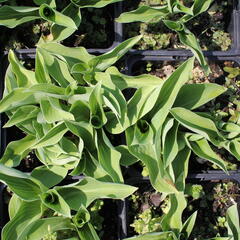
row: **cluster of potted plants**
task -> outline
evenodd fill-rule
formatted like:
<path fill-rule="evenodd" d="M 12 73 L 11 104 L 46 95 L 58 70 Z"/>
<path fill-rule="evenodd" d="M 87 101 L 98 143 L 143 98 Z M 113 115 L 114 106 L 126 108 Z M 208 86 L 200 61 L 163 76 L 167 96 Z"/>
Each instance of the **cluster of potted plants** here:
<path fill-rule="evenodd" d="M 18 58 L 20 51 L 8 50 L 8 66 L 5 73 L 0 110 L 3 122 L 7 115 L 2 131 L 7 135 L 7 145 L 0 160 L 0 181 L 7 186 L 4 195 L 8 208 L 9 220 L 2 229 L 2 240 L 14 239 L 19 240 L 55 240 L 59 239 L 104 240 L 118 239 L 133 240 L 176 240 L 191 239 L 240 240 L 239 219 L 237 207 L 239 187 L 233 182 L 204 185 L 187 182 L 189 173 L 212 169 L 217 169 L 229 176 L 229 170 L 237 170 L 240 158 L 239 69 L 231 59 L 218 63 L 208 63 L 202 51 L 217 46 L 226 51 L 232 42 L 225 23 L 222 23 L 225 5 L 232 6 L 228 1 L 190 0 L 142 1 L 137 9 L 122 13 L 115 21 L 129 24 L 144 23 L 140 36 L 135 32 L 124 34 L 130 38 L 111 44 L 109 29 L 114 25 L 109 9 L 120 0 L 74 0 L 68 1 L 36 0 L 18 3 L 11 0 L 2 0 L 0 8 L 0 25 L 17 30 L 23 24 L 33 24 L 36 33 L 32 42 L 36 47 L 34 51 L 34 61 Z M 147 62 L 138 61 L 137 54 L 144 56 L 145 51 L 131 50 L 135 47 L 142 49 L 154 49 L 171 47 L 191 49 L 177 62 L 160 52 L 153 51 Z M 116 234 L 119 223 L 123 228 L 126 221 L 118 222 L 117 199 L 124 200 L 129 209 L 129 226 L 125 227 L 123 233 Z M 200 228 L 195 224 L 208 217 L 203 213 L 210 201 L 216 214 L 216 226 L 209 219 L 212 229 Z M 205 36 L 201 42 L 194 26 L 198 29 L 200 16 L 209 16 L 212 25 L 202 32 Z M 146 30 L 154 25 L 163 27 L 156 37 L 152 32 L 150 37 Z M 135 60 L 130 64 L 126 54 L 129 50 Z M 93 47 L 102 49 L 94 54 L 87 49 Z M 212 46 L 204 40 L 211 35 Z M 129 9 L 127 1 L 123 1 L 124 9 Z M 102 26 L 98 35 L 94 29 Z M 227 23 L 231 19 L 228 12 Z M 127 62 L 121 61 L 125 55 Z M 115 31 L 115 35 L 124 33 Z M 173 44 L 161 44 L 165 41 Z M 21 43 L 18 47 L 27 46 Z"/>

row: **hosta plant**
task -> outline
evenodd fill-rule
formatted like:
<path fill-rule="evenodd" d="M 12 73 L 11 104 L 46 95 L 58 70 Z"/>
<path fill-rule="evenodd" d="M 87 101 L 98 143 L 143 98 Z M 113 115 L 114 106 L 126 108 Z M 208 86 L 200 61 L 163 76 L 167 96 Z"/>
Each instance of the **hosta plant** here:
<path fill-rule="evenodd" d="M 209 69 L 205 59 L 203 56 L 198 40 L 195 36 L 187 27 L 188 22 L 195 17 L 208 10 L 213 0 L 208 0 L 204 1 L 204 3 L 200 0 L 194 0 L 191 7 L 188 7 L 183 4 L 182 1 L 176 0 L 167 0 L 165 5 L 161 6 L 153 6 L 145 5 L 141 6 L 137 9 L 129 12 L 125 12 L 120 15 L 117 21 L 122 23 L 141 22 L 148 22 L 154 20 L 162 20 L 165 25 L 171 30 L 175 31 L 178 35 L 180 42 L 189 48 L 190 48 L 199 61 L 202 67 L 209 73 Z"/>
<path fill-rule="evenodd" d="M 33 0 L 29 6 L 13 6 L 11 0 L 3 0 L 4 5 L 0 7 L 0 25 L 5 26 L 9 28 L 14 28 L 19 25 L 24 23 L 38 19 L 42 19 L 47 21 L 51 23 L 51 29 L 50 27 L 51 35 L 51 40 L 56 41 L 60 41 L 65 39 L 71 35 L 78 28 L 82 21 L 81 14 L 81 9 L 89 7 L 92 8 L 100 8 L 113 3 L 121 1 L 122 0 L 107 0 L 109 1 L 102 0 L 98 0 L 87 3 L 81 0 L 71 0 L 67 5 L 61 12 L 57 10 L 57 2 L 54 0 Z"/>
<path fill-rule="evenodd" d="M 210 114 L 196 111 L 199 107 L 227 90 L 223 87 L 213 83 L 201 84 L 185 84 L 189 79 L 189 75 L 193 66 L 194 59 L 190 59 L 184 63 L 167 79 L 160 85 L 151 89 L 150 86 L 144 89 L 146 96 L 144 100 L 148 113 L 134 124 L 126 129 L 126 136 L 128 148 L 132 155 L 141 160 L 147 168 L 151 182 L 155 189 L 161 192 L 172 193 L 184 190 L 184 180 L 188 172 L 188 163 L 191 152 L 193 152 L 201 158 L 205 159 L 215 164 L 225 171 L 227 171 L 224 161 L 212 150 L 212 146 L 226 149 L 239 160 L 238 143 L 239 145 L 239 131 L 237 130 L 239 126 L 235 124 L 232 130 L 235 137 L 232 138 L 212 120 Z M 132 101 L 140 90 L 139 88 L 130 101 Z"/>
<path fill-rule="evenodd" d="M 67 229 L 76 232 L 79 239 L 99 239 L 91 223 L 88 207 L 96 198 L 103 198 L 122 199 L 133 193 L 137 188 L 122 184 L 123 179 L 120 167 L 121 153 L 111 143 L 103 127 L 107 121 L 107 113 L 114 112 L 117 116 L 121 116 L 122 107 L 126 109 L 126 101 L 121 92 L 114 83 L 108 82 L 104 85 L 104 77 L 110 75 L 102 71 L 114 64 L 121 56 L 139 40 L 141 36 L 123 42 L 110 52 L 97 57 L 89 54 L 84 48 L 71 49 L 56 43 L 43 44 L 38 47 L 36 56 L 35 71 L 27 70 L 20 62 L 12 51 L 9 52 L 9 66 L 6 73 L 5 82 L 4 96 L 0 104 L 1 112 L 5 112 L 10 118 L 5 127 L 16 126 L 24 132 L 25 138 L 9 143 L 4 154 L 1 159 L 0 174 L 0 180 L 7 184 L 13 193 L 9 206 L 10 221 L 4 228 L 2 232 L 2 239 L 41 239 L 54 232 Z M 42 165 L 32 170 L 30 175 L 15 169 L 30 151 L 34 151 Z M 86 177 L 77 182 L 67 185 L 55 186 L 66 178 L 67 174 L 76 175 L 83 173 Z M 135 85 L 130 81 L 123 82 L 124 87 Z M 46 217 L 46 209 L 50 209 L 54 212 Z"/>

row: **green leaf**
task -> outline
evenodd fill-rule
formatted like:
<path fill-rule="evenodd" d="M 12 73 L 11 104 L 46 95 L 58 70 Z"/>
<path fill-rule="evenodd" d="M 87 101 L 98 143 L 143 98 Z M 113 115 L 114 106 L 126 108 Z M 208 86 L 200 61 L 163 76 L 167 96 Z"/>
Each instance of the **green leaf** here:
<path fill-rule="evenodd" d="M 176 156 L 179 150 L 177 139 L 178 127 L 179 124 L 175 122 L 175 125 L 173 119 L 168 120 L 170 121 L 166 121 L 163 127 L 162 137 L 163 153 L 163 159 L 164 167 L 167 168 L 172 162 Z M 169 123 L 172 123 L 170 128 L 168 127 Z"/>
<path fill-rule="evenodd" d="M 90 110 L 89 105 L 87 101 L 79 100 L 78 100 L 71 102 L 71 96 L 69 102 L 71 105 L 71 106 L 69 110 L 74 116 L 76 122 L 89 122 L 90 116 Z M 77 94 L 76 94 L 72 96 L 74 97 L 75 95 L 75 98 Z M 78 110 L 81 109 L 81 112 Z"/>
<path fill-rule="evenodd" d="M 189 159 L 190 159 L 191 151 L 188 147 L 184 147 L 181 151 L 179 151 L 171 166 L 173 170 L 175 179 L 175 184 L 178 191 L 184 191 L 185 188 L 185 184 L 188 173 Z M 179 141 L 183 141 L 181 138 Z M 180 143 L 179 144 L 180 146 Z"/>
<path fill-rule="evenodd" d="M 66 87 L 71 83 L 75 82 L 69 71 L 67 63 L 52 55 L 47 51 L 39 47 L 38 46 L 37 50 L 41 55 L 43 59 L 44 63 L 44 66 L 47 73 L 62 87 Z M 52 44 L 50 43 L 49 43 L 50 45 Z"/>
<path fill-rule="evenodd" d="M 127 107 L 127 113 L 130 124 L 131 125 L 135 124 L 138 120 L 145 116 L 149 111 L 151 111 L 155 104 L 158 98 L 161 87 L 145 87 L 143 88 L 139 88 L 135 93 L 131 99 L 129 101 Z"/>
<path fill-rule="evenodd" d="M 45 218 L 37 220 L 28 225 L 17 239 L 18 240 L 27 240 L 25 239 L 32 240 L 41 240 L 45 236 L 48 234 L 53 233 L 60 230 L 74 229 L 74 227 L 72 223 L 71 222 L 70 218 L 62 217 L 53 217 L 49 218 Z"/>
<path fill-rule="evenodd" d="M 87 2 L 83 0 L 72 0 L 70 1 L 78 6 L 78 7 L 83 8 L 90 7 L 97 8 L 101 8 L 108 5 L 109 4 L 110 4 L 122 1 L 123 0 L 88 0 Z"/>
<path fill-rule="evenodd" d="M 27 226 L 41 217 L 42 213 L 42 208 L 41 203 L 38 199 L 37 201 L 26 202 L 26 201 L 21 202 L 21 204 L 17 212 L 13 218 L 5 225 L 2 231 L 2 240 L 6 240 L 13 239 L 17 240 L 20 238 L 18 238 Z"/>
<path fill-rule="evenodd" d="M 91 223 L 87 223 L 89 224 L 85 224 L 81 229 L 80 231 L 79 229 L 79 235 L 81 239 L 82 240 L 90 240 L 88 239 L 95 240 L 100 240 L 100 239 L 97 234 L 95 229 L 94 228 Z"/>
<path fill-rule="evenodd" d="M 99 71 L 103 71 L 112 65 L 116 62 L 132 48 L 142 37 L 142 35 L 140 35 L 126 40 L 120 44 L 110 51 L 106 53 L 99 56 L 95 57 L 87 63 L 91 66 L 91 67 Z"/>
<path fill-rule="evenodd" d="M 174 108 L 170 111 L 174 118 L 182 125 L 192 131 L 199 134 L 212 142 L 213 144 L 218 146 L 224 139 L 217 129 L 214 122 L 211 120 L 207 118 L 201 116 L 189 110 L 183 108 L 177 107 L 178 108 Z"/>
<path fill-rule="evenodd" d="M 17 80 L 15 74 L 13 73 L 11 63 L 7 68 L 6 70 L 4 82 L 5 82 L 5 86 L 3 94 L 3 97 L 5 97 L 8 93 L 12 91 L 13 89 L 18 88 Z"/>
<path fill-rule="evenodd" d="M 99 128 L 106 124 L 107 120 L 103 108 L 103 100 L 101 88 L 101 83 L 99 82 L 93 89 L 90 95 L 89 100 L 89 106 L 91 111 L 90 122 L 93 127 L 98 129 Z"/>
<path fill-rule="evenodd" d="M 167 2 L 168 8 L 171 13 L 173 13 L 173 7 L 177 4 L 177 0 L 167 0 Z"/>
<path fill-rule="evenodd" d="M 167 6 L 159 7 L 141 6 L 137 9 L 129 12 L 122 13 L 116 20 L 118 22 L 124 23 L 139 22 L 137 21 L 144 22 L 148 22 L 154 19 L 155 18 L 162 18 L 169 14 L 169 11 Z"/>
<path fill-rule="evenodd" d="M 240 160 L 240 141 L 236 139 L 232 139 L 234 140 L 229 141 L 229 143 L 228 147 L 225 148 L 232 154 L 239 160 Z"/>
<path fill-rule="evenodd" d="M 169 195 L 170 201 L 170 208 L 167 214 L 164 216 L 162 221 L 161 224 L 164 231 L 174 230 L 174 232 L 179 233 L 182 228 L 182 215 L 183 211 L 187 205 L 187 203 L 183 192 L 180 192 L 176 194 L 171 194 Z"/>
<path fill-rule="evenodd" d="M 161 89 L 161 87 L 142 87 L 144 88 L 139 88 L 134 94 L 132 98 L 129 101 L 127 105 L 127 117 L 125 117 L 125 121 L 121 123 L 116 117 L 111 114 L 107 114 L 108 120 L 108 121 L 106 125 L 107 130 L 112 133 L 117 134 L 122 132 L 130 126 L 134 124 L 141 118 L 149 112 L 154 106 L 159 96 L 159 93 Z"/>
<path fill-rule="evenodd" d="M 173 6 L 173 12 L 176 13 L 185 13 L 185 14 L 193 16 L 194 13 L 193 12 L 192 8 L 189 8 L 185 6 L 179 2 L 175 2 L 177 3 Z"/>
<path fill-rule="evenodd" d="M 70 209 L 68 205 L 59 193 L 54 189 L 51 189 L 46 192 L 40 195 L 40 197 L 42 201 L 43 204 L 47 207 L 66 217 L 71 217 L 71 213 Z"/>
<path fill-rule="evenodd" d="M 83 122 L 65 121 L 65 123 L 69 131 L 70 131 L 75 135 L 79 137 L 84 140 L 84 145 L 88 150 L 92 151 L 96 148 L 94 142 L 95 140 L 94 133 L 93 129 L 89 123 Z"/>
<path fill-rule="evenodd" d="M 48 146 L 53 145 L 57 143 L 61 140 L 63 136 L 68 130 L 65 124 L 66 123 L 60 123 L 55 126 L 49 131 L 35 144 L 34 148 L 38 148 Z"/>
<path fill-rule="evenodd" d="M 53 24 L 51 28 L 51 32 L 53 36 L 53 40 L 56 41 L 61 41 L 65 39 L 74 33 L 75 30 L 70 28 L 65 27 L 55 24 Z M 79 7 L 71 3 L 68 6 L 63 9 L 62 14 L 66 16 L 71 18 L 75 23 L 75 24 L 78 28 L 81 22 L 81 13 Z"/>
<path fill-rule="evenodd" d="M 17 58 L 12 50 L 10 50 L 9 53 L 8 58 L 11 65 L 11 68 L 16 77 L 18 87 L 28 87 L 32 85 L 37 83 L 34 72 L 26 69 L 20 62 Z"/>
<path fill-rule="evenodd" d="M 226 165 L 223 159 L 222 159 L 213 151 L 208 142 L 206 139 L 202 138 L 202 139 L 194 141 L 188 141 L 189 145 L 189 146 L 193 151 L 193 152 L 201 158 L 205 159 L 216 165 L 221 168 L 221 169 L 227 173 Z"/>
<path fill-rule="evenodd" d="M 115 149 L 112 145 L 107 137 L 104 132 L 99 130 L 97 133 L 96 141 L 96 145 L 98 150 L 98 158 L 100 163 L 103 168 L 111 177 L 113 181 L 114 182 L 118 183 L 123 182 L 123 178 L 120 166 L 120 162 L 121 154 L 117 151 Z"/>
<path fill-rule="evenodd" d="M 119 119 L 121 119 L 125 117 L 126 111 L 127 106 L 126 101 L 122 93 L 118 87 L 111 81 L 111 77 L 110 74 L 101 72 L 96 72 L 95 74 L 95 78 L 97 81 L 102 83 L 103 95 L 103 99 L 106 106 L 110 108 Z M 103 84 L 104 81 L 107 84 Z"/>
<path fill-rule="evenodd" d="M 153 75 L 147 74 L 143 74 L 136 76 L 130 76 L 120 73 L 116 67 L 112 66 L 107 69 L 106 72 L 110 74 L 111 79 L 103 79 L 102 82 L 103 85 L 108 87 L 111 83 L 111 85 L 114 84 L 118 89 L 123 90 L 127 88 L 137 88 L 153 86 L 157 87 L 163 84 L 163 79 L 160 78 Z"/>
<path fill-rule="evenodd" d="M 65 100 L 66 98 L 65 93 L 65 89 L 61 87 L 57 86 L 53 84 L 47 83 L 40 83 L 42 84 L 37 84 L 29 88 L 29 91 L 37 94 L 37 96 L 39 96 L 39 100 L 40 99 L 44 98 L 48 96 L 49 97 L 54 97 L 58 99 L 62 99 Z"/>
<path fill-rule="evenodd" d="M 109 175 L 103 168 L 99 162 L 99 161 L 94 158 L 93 154 L 92 154 L 86 150 L 85 150 L 80 161 L 81 166 L 78 166 L 83 169 L 82 171 L 86 177 L 87 176 L 92 177 L 97 180 L 105 182 L 112 182 L 112 178 Z"/>
<path fill-rule="evenodd" d="M 129 166 L 137 162 L 138 160 L 139 162 L 138 158 L 137 158 L 133 155 L 132 155 L 128 149 L 128 147 L 124 145 L 120 145 L 114 148 L 121 154 L 120 163 L 123 166 Z"/>
<path fill-rule="evenodd" d="M 47 123 L 54 123 L 59 121 L 70 120 L 74 120 L 74 116 L 69 112 L 63 110 L 60 104 L 58 99 L 48 97 L 48 98 L 44 100 L 44 99 L 40 101 L 40 107 L 43 114 L 43 116 Z"/>
<path fill-rule="evenodd" d="M 34 146 L 37 141 L 35 137 L 30 135 L 27 136 L 19 140 L 11 142 L 8 144 L 2 157 L 0 160 L 0 163 L 5 165 L 6 166 L 11 167 L 15 167 L 19 165 L 21 160 L 31 151 L 32 146 Z"/>
<path fill-rule="evenodd" d="M 36 99 L 33 95 L 31 91 L 30 91 L 25 88 L 19 88 L 15 89 L 5 96 L 0 102 L 0 112 L 7 112 L 5 111 L 11 110 L 15 108 L 20 107 L 24 105 L 33 104 L 37 103 Z"/>
<path fill-rule="evenodd" d="M 185 62 L 166 80 L 164 82 L 162 86 L 159 94 L 159 98 L 157 100 L 155 105 L 149 114 L 152 119 L 152 123 L 154 127 L 154 128 L 159 129 L 162 125 L 166 118 L 171 108 L 174 103 L 179 91 L 183 84 L 187 82 L 189 79 L 190 74 L 193 68 L 194 58 L 191 58 Z"/>
<path fill-rule="evenodd" d="M 60 57 L 60 59 L 63 59 L 69 66 L 69 68 L 72 68 L 74 64 L 81 62 L 87 63 L 92 59 L 96 56 L 94 56 L 89 54 L 85 48 L 83 47 L 78 47 L 74 48 L 66 47 L 60 44 L 52 42 L 48 42 L 50 43 L 43 43 L 38 45 L 40 48 L 45 50 L 52 55 L 54 55 Z"/>
<path fill-rule="evenodd" d="M 234 240 L 239 240 L 240 238 L 239 221 L 239 217 L 237 204 L 235 202 L 235 204 L 228 208 L 226 215 L 227 219 L 228 230 L 228 234 L 231 236 L 233 236 Z"/>
<path fill-rule="evenodd" d="M 41 167 L 37 167 L 32 171 L 31 176 L 38 180 L 44 185 L 48 188 L 50 188 L 56 185 L 62 181 L 66 176 L 68 172 L 69 171 L 65 168 L 61 166 L 39 166 Z"/>
<path fill-rule="evenodd" d="M 77 29 L 77 27 L 75 23 L 72 18 L 69 17 L 57 11 L 53 8 L 47 4 L 42 4 L 39 9 L 39 15 L 44 19 L 51 22 L 55 23 L 55 24 L 70 28 L 75 29 Z"/>
<path fill-rule="evenodd" d="M 236 132 L 236 134 L 240 134 L 240 125 L 238 124 L 237 124 L 230 122 L 224 123 L 226 122 L 222 122 L 220 126 L 223 131 L 230 132 Z"/>
<path fill-rule="evenodd" d="M 33 0 L 33 1 L 36 5 L 40 5 L 44 3 L 46 3 L 52 6 L 52 7 L 56 7 L 56 5 L 55 0 Z"/>
<path fill-rule="evenodd" d="M 163 19 L 164 24 L 170 29 L 177 32 L 185 30 L 184 29 L 184 24 L 183 26 L 182 22 L 178 21 L 164 20 Z"/>
<path fill-rule="evenodd" d="M 68 204 L 70 208 L 77 211 L 81 205 L 88 207 L 94 200 L 102 198 L 122 199 L 132 194 L 137 188 L 127 185 L 116 183 L 102 182 L 90 177 L 85 177 L 85 178 L 76 183 L 64 186 L 55 187 L 55 188 Z"/>
<path fill-rule="evenodd" d="M 142 161 L 146 166 L 149 172 L 150 181 L 152 185 L 157 191 L 167 193 L 176 193 L 177 191 L 176 187 L 167 172 L 168 171 L 164 171 L 163 165 L 161 161 L 157 158 L 153 142 L 153 131 L 151 125 L 148 125 L 146 130 L 142 131 L 138 124 L 129 128 L 128 128 L 126 132 L 126 136 L 128 148 L 131 154 Z"/>
<path fill-rule="evenodd" d="M 28 106 L 24 106 L 17 108 L 17 109 L 13 114 L 8 121 L 3 127 L 6 128 L 11 127 L 15 125 L 23 123 L 28 120 L 35 118 L 39 112 L 39 108 L 35 106 L 31 105 L 26 105 Z"/>
<path fill-rule="evenodd" d="M 22 199 L 26 201 L 31 201 L 38 200 L 39 198 L 39 194 L 41 194 L 43 189 L 45 189 L 43 185 L 40 184 L 37 180 L 32 178 L 31 176 L 21 172 L 12 168 L 7 167 L 1 164 L 0 165 L 0 180 L 7 184 L 12 191 Z"/>
<path fill-rule="evenodd" d="M 195 0 L 193 5 L 192 6 L 193 11 L 194 15 L 194 17 L 208 10 L 208 9 L 213 1 L 214 0 L 205 0 L 204 2 L 200 0 Z"/>
<path fill-rule="evenodd" d="M 86 208 L 82 205 L 82 207 L 81 205 L 78 211 L 73 218 L 73 222 L 76 226 L 77 228 L 81 228 L 90 221 L 90 214 Z M 82 231 L 84 231 L 83 229 Z"/>
<path fill-rule="evenodd" d="M 23 23 L 37 19 L 39 19 L 40 18 L 38 8 L 34 7 L 25 7 L 11 6 L 5 5 L 1 7 L 0 8 L 0 24 L 9 28 L 14 28 L 19 25 Z"/>
<path fill-rule="evenodd" d="M 13 193 L 11 198 L 10 199 L 8 207 L 8 211 L 10 220 L 12 220 L 14 217 L 18 212 L 20 208 L 23 201 L 23 200 L 19 198 L 16 194 Z"/>
<path fill-rule="evenodd" d="M 217 97 L 226 91 L 226 88 L 220 85 L 212 83 L 205 83 L 203 84 L 187 84 L 183 85 L 178 94 L 174 104 L 174 107 L 181 107 L 193 110 L 203 105 L 208 102 Z"/>
<path fill-rule="evenodd" d="M 239 68 L 225 67 L 223 69 L 224 71 L 229 73 L 230 74 L 226 77 L 230 78 L 234 78 L 237 77 L 240 73 Z"/>
<path fill-rule="evenodd" d="M 190 48 L 190 49 L 199 62 L 201 66 L 208 75 L 211 71 L 205 58 L 202 51 L 199 43 L 197 39 L 194 34 L 189 31 L 188 29 L 184 28 L 184 30 L 177 32 L 179 37 L 180 42 Z"/>
<path fill-rule="evenodd" d="M 181 230 L 181 234 L 182 232 L 187 240 L 190 236 L 196 221 L 197 215 L 197 211 L 195 211 L 184 223 L 182 228 Z"/>
<path fill-rule="evenodd" d="M 48 72 L 46 64 L 47 66 L 47 61 L 45 61 L 44 56 L 42 53 L 41 49 L 37 48 L 36 52 L 35 69 L 35 77 L 38 83 L 51 83 L 51 79 Z"/>

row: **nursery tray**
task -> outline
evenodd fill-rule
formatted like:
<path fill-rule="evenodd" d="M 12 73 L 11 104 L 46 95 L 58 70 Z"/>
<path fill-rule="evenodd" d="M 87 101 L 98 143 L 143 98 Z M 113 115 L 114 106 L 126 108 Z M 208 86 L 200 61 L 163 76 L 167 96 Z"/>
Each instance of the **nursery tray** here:
<path fill-rule="evenodd" d="M 108 45 L 106 48 L 102 47 L 99 47 L 95 48 L 91 46 L 89 47 L 86 46 L 85 48 L 87 48 L 89 53 L 104 53 L 109 51 L 117 45 L 123 41 L 122 36 L 122 24 L 119 23 L 113 20 L 116 18 L 120 15 L 122 7 L 122 3 L 120 2 L 118 3 L 112 4 L 102 9 L 106 9 L 106 13 L 108 14 L 109 12 L 111 15 L 111 11 L 113 11 L 113 16 L 110 22 L 107 22 L 106 25 L 107 27 L 111 27 L 111 21 L 112 23 L 112 29 L 106 35 L 107 40 L 112 39 L 112 44 Z M 76 34 L 75 33 L 68 39 L 64 40 L 62 44 L 68 46 L 71 42 L 71 37 Z M 93 9 L 92 12 L 93 15 L 94 11 L 98 10 L 100 9 Z M 94 36 L 90 36 L 93 38 L 94 38 Z M 69 44 L 64 44 L 67 42 Z M 81 28 L 81 24 L 80 27 L 78 28 Z M 81 45 L 82 44 L 78 45 L 81 46 Z"/>
<path fill-rule="evenodd" d="M 133 72 L 134 65 L 141 61 L 151 61 L 155 62 L 160 61 L 184 61 L 193 54 L 188 50 L 131 50 L 128 54 L 125 65 L 127 74 L 131 75 Z M 240 3 L 238 6 L 235 0 L 235 3 L 232 18 L 232 32 L 233 44 L 230 50 L 226 51 L 204 51 L 204 54 L 208 59 L 216 61 L 233 61 L 240 65 Z M 200 181 L 223 180 L 227 179 L 235 181 L 240 184 L 240 170 L 233 171 L 229 171 L 229 175 L 226 174 L 218 170 L 213 170 L 195 173 L 188 174 L 188 180 L 193 181 Z M 118 239 L 120 240 L 127 236 L 127 200 L 118 202 Z M 106 49 L 94 48 L 88 49 L 88 53 L 101 54 L 111 50 L 117 45 L 122 42 L 124 38 L 123 33 L 123 24 L 114 22 L 114 41 L 112 46 Z M 2 155 L 6 147 L 9 142 L 17 139 L 13 139 L 16 135 L 9 134 L 9 130 L 2 128 L 6 120 L 6 116 L 2 113 L 0 116 L 0 125 L 1 129 L 0 134 L 1 145 L 0 154 Z M 3 200 L 3 193 L 6 187 L 3 183 L 0 186 L 0 212 L 2 213 L 0 219 L 0 229 L 6 224 L 8 218 L 7 207 Z M 36 50 L 34 49 L 22 49 L 15 51 L 20 60 L 31 60 L 35 59 Z M 1 96 L 2 98 L 2 94 L 4 82 L 4 75 L 8 65 L 7 56 L 7 51 L 0 60 L 0 75 L 1 83 L 0 81 Z M 136 177 L 129 178 L 126 183 L 133 185 L 140 182 L 149 182 L 149 178 L 139 178 L 136 172 Z M 115 17 L 118 17 L 122 10 L 122 3 L 114 4 L 115 13 Z M 82 177 L 73 177 L 67 181 L 77 180 Z"/>
<path fill-rule="evenodd" d="M 226 51 L 218 51 L 214 50 L 210 51 L 204 51 L 206 56 L 217 55 L 221 54 L 220 52 L 225 55 L 227 56 L 232 55 L 238 55 L 240 50 L 240 39 L 239 35 L 240 13 L 240 9 L 239 2 L 236 0 L 232 0 L 232 13 L 230 13 L 229 22 L 227 29 L 227 30 L 230 35 L 230 36 L 232 43 L 228 50 Z M 189 55 L 190 53 L 189 51 L 184 49 L 180 50 L 171 49 L 166 47 L 164 50 L 164 48 L 156 50 L 150 50 L 150 48 L 145 48 L 145 50 L 138 50 L 136 49 L 132 50 L 133 55 L 134 54 L 147 55 L 162 55 L 160 56 L 168 55 L 166 56 L 173 55 L 180 55 L 185 54 Z M 124 12 L 128 11 L 128 7 L 132 8 L 132 5 L 129 4 L 124 2 L 122 8 L 122 12 Z M 126 25 L 127 24 L 123 23 L 123 39 L 124 39 L 128 38 L 125 36 L 126 29 Z M 140 24 L 138 23 L 127 23 L 128 26 L 134 26 L 134 24 Z M 134 8 L 130 10 L 137 9 L 135 8 Z M 199 17 L 201 20 L 200 16 Z"/>
<path fill-rule="evenodd" d="M 117 3 L 110 5 L 112 6 L 107 6 L 109 12 L 111 13 L 110 9 L 114 10 L 112 22 L 113 22 L 112 27 L 111 33 L 109 32 L 107 36 L 107 39 L 113 39 L 112 44 L 106 48 L 102 47 L 103 48 L 94 48 L 92 47 L 87 49 L 89 53 L 101 54 L 109 51 L 115 47 L 117 45 L 123 41 L 122 36 L 123 36 L 122 31 L 122 24 L 116 22 L 116 21 L 113 20 L 120 15 L 121 11 L 121 7 L 122 3 L 120 2 L 121 3 Z M 28 48 L 24 49 L 18 49 L 14 51 L 18 54 L 19 58 L 25 59 L 26 58 L 34 58 L 36 50 L 36 48 Z M 65 39 L 62 44 L 66 46 L 72 45 L 68 42 L 73 41 L 75 40 L 73 39 Z M 5 55 L 9 52 L 5 50 L 4 55 Z M 72 36 L 76 35 L 79 33 L 75 32 Z"/>
<path fill-rule="evenodd" d="M 189 175 L 187 179 L 187 183 L 198 184 L 202 184 L 205 183 L 208 187 L 209 183 L 218 183 L 221 181 L 230 181 L 239 185 L 240 185 L 240 179 L 239 174 L 235 173 L 237 172 L 230 173 L 230 175 L 219 173 L 214 172 L 215 176 L 210 175 L 206 174 L 201 174 L 193 176 Z M 129 237 L 129 223 L 130 225 L 129 218 L 130 207 L 129 205 L 130 203 L 128 198 L 127 198 L 118 203 L 119 219 L 119 230 L 120 240 L 125 239 L 123 238 Z M 151 185 L 150 181 L 148 177 L 134 177 L 126 180 L 125 183 L 133 186 L 141 188 L 145 185 L 149 185 L 147 189 L 152 188 Z"/>

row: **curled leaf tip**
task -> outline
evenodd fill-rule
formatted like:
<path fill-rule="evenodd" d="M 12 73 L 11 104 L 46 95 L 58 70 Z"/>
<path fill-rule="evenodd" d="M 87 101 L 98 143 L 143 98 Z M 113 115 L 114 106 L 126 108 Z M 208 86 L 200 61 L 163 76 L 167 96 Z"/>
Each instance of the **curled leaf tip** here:
<path fill-rule="evenodd" d="M 49 204 L 58 204 L 59 200 L 57 195 L 53 193 L 45 193 L 43 196 L 44 201 Z"/>
<path fill-rule="evenodd" d="M 149 123 L 145 120 L 140 120 L 137 122 L 137 126 L 142 133 L 144 133 L 148 132 L 149 128 Z"/>
<path fill-rule="evenodd" d="M 53 16 L 54 14 L 53 10 L 49 7 L 47 6 L 46 5 L 43 9 L 43 14 L 47 17 Z"/>
<path fill-rule="evenodd" d="M 73 217 L 73 221 L 75 225 L 79 228 L 82 228 L 86 223 L 90 221 L 90 215 L 88 211 L 85 207 L 81 207 L 75 216 Z"/>
<path fill-rule="evenodd" d="M 91 125 L 95 128 L 101 128 L 102 126 L 102 121 L 98 115 L 92 115 L 91 120 L 90 119 Z"/>

